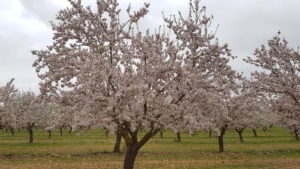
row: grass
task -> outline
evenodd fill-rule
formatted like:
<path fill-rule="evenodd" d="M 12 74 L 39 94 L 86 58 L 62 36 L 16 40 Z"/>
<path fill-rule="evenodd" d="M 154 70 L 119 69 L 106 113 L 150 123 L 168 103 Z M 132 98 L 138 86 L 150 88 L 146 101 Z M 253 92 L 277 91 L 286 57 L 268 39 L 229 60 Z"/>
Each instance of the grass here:
<path fill-rule="evenodd" d="M 274 127 L 265 132 L 258 130 L 257 133 L 260 136 L 255 138 L 250 130 L 244 131 L 244 143 L 240 143 L 237 134 L 233 131 L 228 131 L 225 136 L 225 153 L 218 153 L 217 138 L 208 138 L 208 134 L 201 131 L 198 135 L 191 137 L 182 133 L 182 142 L 178 143 L 174 142 L 175 134 L 171 132 L 164 132 L 164 139 L 157 136 L 149 141 L 140 151 L 135 164 L 135 169 L 216 169 L 220 168 L 223 169 L 266 168 L 264 169 L 278 168 L 295 169 L 300 168 L 300 142 L 293 139 L 286 129 Z M 60 136 L 59 132 L 54 132 L 51 139 L 47 139 L 47 132 L 40 130 L 34 132 L 34 144 L 27 144 L 28 139 L 25 131 L 16 133 L 14 137 L 4 131 L 0 130 L 0 168 L 7 169 L 13 168 L 18 169 L 90 169 L 122 169 L 124 154 L 111 153 L 114 144 L 115 136 L 111 135 L 106 139 L 105 132 L 99 129 L 89 131 L 78 136 L 74 133 L 69 134 L 65 130 L 63 136 Z"/>

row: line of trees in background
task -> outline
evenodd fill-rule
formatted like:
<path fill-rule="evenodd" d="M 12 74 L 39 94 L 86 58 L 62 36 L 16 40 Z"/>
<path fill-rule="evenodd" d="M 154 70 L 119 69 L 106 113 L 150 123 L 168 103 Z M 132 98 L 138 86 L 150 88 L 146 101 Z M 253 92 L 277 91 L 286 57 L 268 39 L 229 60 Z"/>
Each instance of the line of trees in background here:
<path fill-rule="evenodd" d="M 117 0 L 105 0 L 97 1 L 97 10 L 82 5 L 80 0 L 76 1 L 70 0 L 71 7 L 60 11 L 52 25 L 54 33 L 53 44 L 42 50 L 31 51 L 37 58 L 33 65 L 42 81 L 40 85 L 41 94 L 37 96 L 30 92 L 20 92 L 15 89 L 12 80 L 0 89 L 0 127 L 12 130 L 20 128 L 27 128 L 32 143 L 33 127 L 41 127 L 48 131 L 50 137 L 53 130 L 67 127 L 71 130 L 101 127 L 110 132 L 116 132 L 116 145 L 114 151 L 118 152 L 122 137 L 125 141 L 127 148 L 124 163 L 124 169 L 132 169 L 139 150 L 150 139 L 159 132 L 165 130 L 171 130 L 175 132 L 179 142 L 181 132 L 187 130 L 191 135 L 200 130 L 216 133 L 218 139 L 220 152 L 224 151 L 223 137 L 227 129 L 234 129 L 239 135 L 240 141 L 243 142 L 243 131 L 247 128 L 253 129 L 254 133 L 257 128 L 265 128 L 275 125 L 286 127 L 294 134 L 295 138 L 299 141 L 300 127 L 300 107 L 299 103 L 300 93 L 300 53 L 289 47 L 286 41 L 280 38 L 280 33 L 268 42 L 268 45 L 255 50 L 254 57 L 248 57 L 245 61 L 261 68 L 262 71 L 252 73 L 252 77 L 248 80 L 232 69 L 228 64 L 231 59 L 235 59 L 226 43 L 221 46 L 210 27 L 213 17 L 206 14 L 206 8 L 200 6 L 199 0 L 190 1 L 188 15 L 179 14 L 168 17 L 164 16 L 166 27 L 160 27 L 156 31 L 148 30 L 144 32 L 140 31 L 138 26 L 139 20 L 148 13 L 149 4 L 145 3 L 140 10 L 132 12 L 130 5 L 127 10 L 128 17 L 124 21 Z M 144 135 L 140 138 L 136 135 L 142 130 Z"/>

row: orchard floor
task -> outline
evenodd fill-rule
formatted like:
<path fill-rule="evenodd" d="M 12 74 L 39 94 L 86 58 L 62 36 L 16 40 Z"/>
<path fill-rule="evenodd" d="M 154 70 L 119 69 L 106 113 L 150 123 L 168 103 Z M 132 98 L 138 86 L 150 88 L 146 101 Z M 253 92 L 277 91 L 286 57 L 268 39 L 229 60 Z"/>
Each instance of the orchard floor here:
<path fill-rule="evenodd" d="M 218 153 L 217 138 L 208 138 L 208 134 L 204 132 L 199 132 L 197 136 L 190 137 L 186 134 L 182 134 L 182 142 L 178 143 L 174 142 L 175 134 L 171 132 L 164 132 L 164 138 L 160 138 L 158 135 L 145 145 L 140 151 L 136 160 L 135 169 L 212 169 L 243 168 L 288 169 L 300 169 L 300 142 L 293 139 L 286 129 L 273 127 L 265 132 L 257 131 L 258 137 L 254 137 L 250 129 L 244 132 L 245 143 L 239 143 L 238 135 L 232 131 L 228 131 L 225 136 L 225 153 Z M 63 136 L 60 136 L 59 132 L 54 132 L 51 139 L 47 139 L 47 133 L 41 130 L 34 132 L 34 144 L 27 144 L 27 135 L 26 131 L 16 133 L 14 137 L 2 130 L 0 132 L 0 168 L 3 169 L 98 169 L 121 169 L 123 165 L 123 153 L 111 153 L 114 143 L 115 138 L 113 134 L 106 138 L 103 130 L 95 130 L 89 131 L 80 135 L 73 133 L 69 134 L 65 130 Z M 124 151 L 124 144 L 122 140 L 122 148 Z"/>

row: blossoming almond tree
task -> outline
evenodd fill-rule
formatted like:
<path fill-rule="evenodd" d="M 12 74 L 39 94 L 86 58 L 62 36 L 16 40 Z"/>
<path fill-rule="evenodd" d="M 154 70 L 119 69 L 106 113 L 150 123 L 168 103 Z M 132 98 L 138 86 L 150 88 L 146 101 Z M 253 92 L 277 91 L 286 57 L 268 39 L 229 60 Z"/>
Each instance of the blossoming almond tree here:
<path fill-rule="evenodd" d="M 280 39 L 280 32 L 274 38 L 268 41 L 268 47 L 262 45 L 260 49 L 256 49 L 254 54 L 254 58 L 248 57 L 245 61 L 263 69 L 263 72 L 256 72 L 252 73 L 255 80 L 253 83 L 254 87 L 258 89 L 259 91 L 271 94 L 274 102 L 274 107 L 278 107 L 277 111 L 281 112 L 282 118 L 286 120 L 285 126 L 290 129 L 295 135 L 296 140 L 299 133 L 299 114 L 300 86 L 300 56 L 299 51 L 296 51 L 292 48 L 288 47 L 288 42 L 284 39 Z"/>
<path fill-rule="evenodd" d="M 223 145 L 223 137 L 228 121 L 229 123 L 228 112 L 224 107 L 226 99 L 226 96 L 230 96 L 234 91 L 236 87 L 236 80 L 240 78 L 240 75 L 235 72 L 229 65 L 228 63 L 230 59 L 234 59 L 227 44 L 219 45 L 219 44 L 214 32 L 211 32 L 210 27 L 213 18 L 206 15 L 206 8 L 199 5 L 200 1 L 196 0 L 197 1 L 190 1 L 190 9 L 187 17 L 185 17 L 179 12 L 178 18 L 174 15 L 169 18 L 164 17 L 167 25 L 172 31 L 176 38 L 178 59 L 179 57 L 182 62 L 181 66 L 177 70 L 178 76 L 169 84 L 173 85 L 172 105 L 175 107 L 174 110 L 179 111 L 184 115 L 178 116 L 182 122 L 186 121 L 187 125 L 191 124 L 190 128 L 197 127 L 202 130 L 205 125 L 207 130 L 218 128 L 218 137 L 220 145 Z M 216 105 L 211 108 L 208 104 Z M 222 147 L 220 150 L 223 151 Z"/>
<path fill-rule="evenodd" d="M 10 130 L 13 136 L 14 134 L 14 129 L 17 128 L 17 122 L 16 115 L 13 110 L 12 112 L 13 101 L 18 91 L 13 84 L 14 79 L 12 79 L 4 86 L 0 87 L 0 128 L 5 128 Z"/>
<path fill-rule="evenodd" d="M 81 110 L 82 105 L 79 106 L 77 103 L 91 103 L 95 105 L 100 105 L 103 103 L 107 103 L 110 98 L 114 98 L 118 90 L 118 76 L 120 76 L 121 71 L 119 63 L 122 58 L 122 50 L 127 42 L 130 43 L 130 34 L 133 29 L 133 25 L 137 24 L 140 18 L 144 16 L 148 11 L 149 4 L 145 4 L 145 6 L 132 14 L 130 6 L 127 10 L 128 16 L 128 20 L 123 22 L 120 18 L 120 11 L 116 0 L 111 0 L 97 1 L 97 9 L 94 13 L 90 7 L 83 7 L 80 1 L 70 1 L 72 8 L 59 11 L 57 16 L 58 24 L 52 24 L 54 32 L 54 41 L 53 45 L 49 46 L 47 50 L 33 51 L 38 57 L 34 65 L 40 73 L 39 76 L 43 81 L 41 84 L 41 93 L 44 95 L 61 97 L 60 95 L 64 93 L 71 97 L 78 97 L 75 99 L 71 99 L 67 102 L 76 101 L 73 103 L 69 103 L 69 108 L 74 107 L 71 109 Z M 73 96 L 64 90 L 72 90 Z M 84 106 L 88 109 L 90 104 Z M 42 73 L 45 69 L 47 72 Z"/>
<path fill-rule="evenodd" d="M 43 82 L 41 85 L 41 94 L 53 97 L 64 95 L 68 93 L 72 93 L 71 98 L 77 98 L 67 100 L 75 111 L 83 116 L 97 113 L 97 117 L 111 130 L 117 130 L 125 139 L 128 147 L 124 165 L 124 168 L 133 168 L 133 163 L 138 151 L 150 138 L 156 134 L 158 127 L 154 125 L 154 121 L 159 117 L 154 116 L 149 120 L 153 108 L 158 113 L 157 106 L 153 107 L 147 105 L 163 103 L 162 101 L 151 99 L 146 102 L 145 95 L 153 95 L 153 92 L 158 90 L 157 86 L 163 83 L 151 78 L 150 75 L 157 72 L 157 75 L 164 74 L 161 60 L 166 60 L 166 56 L 162 58 L 156 50 L 160 48 L 159 46 L 160 38 L 155 39 L 158 43 L 152 43 L 154 37 L 150 36 L 144 39 L 139 32 L 137 35 L 131 34 L 132 24 L 136 24 L 138 20 L 147 13 L 148 4 L 132 15 L 128 7 L 129 20 L 123 23 L 120 20 L 117 0 L 97 1 L 98 10 L 94 12 L 88 7 L 86 8 L 81 5 L 80 1 L 70 1 L 72 8 L 60 11 L 57 18 L 61 22 L 56 25 L 53 23 L 54 35 L 54 43 L 47 50 L 33 51 L 39 57 L 34 64 Z M 137 63 L 135 64 L 132 56 L 145 58 L 139 62 L 144 65 L 149 65 L 145 71 L 145 75 L 140 71 L 134 70 L 134 66 L 139 70 L 145 69 Z M 137 133 L 139 128 L 146 128 L 146 125 L 149 130 L 145 136 L 139 141 L 137 139 Z M 146 119 L 134 115 L 134 113 L 141 113 Z M 147 43 L 147 39 L 149 44 L 154 46 L 147 46 L 140 43 Z M 122 72 L 119 64 L 123 65 L 125 70 Z M 147 76 L 149 79 L 149 83 L 144 82 Z M 64 91 L 64 87 L 71 91 Z M 142 91 L 147 92 L 144 95 Z"/>
<path fill-rule="evenodd" d="M 18 93 L 13 101 L 12 108 L 13 106 L 13 110 L 16 115 L 17 119 L 17 124 L 18 128 L 26 128 L 29 134 L 29 143 L 33 143 L 33 131 L 34 127 L 36 127 L 41 126 L 43 117 L 43 106 L 39 100 L 35 95 L 34 93 L 30 92 L 21 92 L 23 93 Z"/>
<path fill-rule="evenodd" d="M 123 23 L 120 19 L 121 11 L 116 0 L 107 0 L 97 1 L 97 8 L 95 12 L 89 7 L 83 7 L 80 1 L 70 1 L 72 7 L 59 12 L 57 16 L 58 22 L 52 26 L 54 31 L 53 44 L 48 46 L 46 50 L 32 51 L 38 58 L 33 64 L 42 80 L 41 87 L 42 95 L 49 98 L 68 98 L 60 102 L 68 106 L 69 111 L 75 118 L 74 123 L 103 126 L 112 131 L 117 131 L 125 140 L 127 147 L 124 163 L 124 169 L 133 169 L 134 161 L 140 148 L 159 131 L 167 127 L 174 127 L 181 122 L 186 112 L 184 109 L 188 107 L 190 95 L 199 90 L 211 89 L 215 91 L 224 91 L 224 87 L 234 82 L 235 74 L 227 64 L 229 60 L 230 52 L 226 45 L 221 46 L 215 41 L 214 34 L 208 32 L 211 18 L 204 15 L 206 8 L 200 8 L 199 1 L 190 2 L 190 16 L 185 20 L 181 14 L 179 19 L 165 19 L 170 29 L 174 32 L 176 39 L 172 39 L 164 30 L 157 30 L 154 34 L 149 31 L 143 33 L 138 30 L 138 20 L 148 13 L 149 4 L 132 14 L 130 6 L 127 10 L 128 20 Z M 138 133 L 142 128 L 145 132 L 142 137 L 138 139 Z"/>
<path fill-rule="evenodd" d="M 56 104 L 50 102 L 46 102 L 46 101 L 41 103 L 42 105 L 43 110 L 42 111 L 41 121 L 41 125 L 40 127 L 44 129 L 44 130 L 48 132 L 48 138 L 50 139 L 52 136 L 52 131 L 53 131 L 58 128 L 56 124 L 58 123 L 56 117 L 58 117 L 59 111 L 59 106 Z"/>
<path fill-rule="evenodd" d="M 249 128 L 255 128 L 254 124 L 261 115 L 262 114 L 269 113 L 270 108 L 267 98 L 264 96 L 260 96 L 258 92 L 254 89 L 248 86 L 249 82 L 244 80 L 241 85 L 239 90 L 231 99 L 229 105 L 228 103 L 229 116 L 231 119 L 229 124 L 229 128 L 234 130 L 238 133 L 240 141 L 240 142 L 244 142 L 243 135 L 243 133 L 244 129 Z M 260 123 L 262 122 L 264 121 L 260 121 Z"/>

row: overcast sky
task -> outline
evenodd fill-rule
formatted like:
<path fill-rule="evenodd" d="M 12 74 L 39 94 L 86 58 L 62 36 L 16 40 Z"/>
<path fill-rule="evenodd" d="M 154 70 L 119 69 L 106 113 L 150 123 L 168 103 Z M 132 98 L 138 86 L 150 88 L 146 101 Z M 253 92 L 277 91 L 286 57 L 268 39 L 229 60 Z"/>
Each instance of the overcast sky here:
<path fill-rule="evenodd" d="M 254 49 L 267 42 L 270 39 L 280 30 L 282 34 L 289 42 L 290 46 L 297 48 L 300 43 L 300 0 L 202 0 L 201 4 L 207 6 L 207 13 L 214 16 L 214 25 L 219 24 L 219 28 L 217 34 L 219 41 L 228 43 L 234 55 L 238 56 L 238 59 L 231 63 L 232 67 L 238 71 L 247 75 L 256 69 L 250 65 L 243 63 L 242 58 L 252 55 Z M 32 64 L 35 58 L 30 51 L 34 49 L 42 49 L 51 44 L 52 32 L 49 21 L 53 20 L 58 10 L 62 9 L 68 6 L 68 0 L 1 0 L 0 9 L 0 86 L 4 85 L 11 78 L 15 78 L 15 85 L 21 90 L 39 92 L 38 85 L 39 81 L 33 68 Z M 141 7 L 144 2 L 151 2 L 150 12 L 142 22 L 145 27 L 155 28 L 162 23 L 162 16 L 161 12 L 164 11 L 165 15 L 174 14 L 179 10 L 187 13 L 189 0 L 119 0 L 121 7 L 126 9 L 128 3 L 131 2 L 133 7 Z M 83 4 L 93 4 L 94 0 L 83 0 Z"/>

